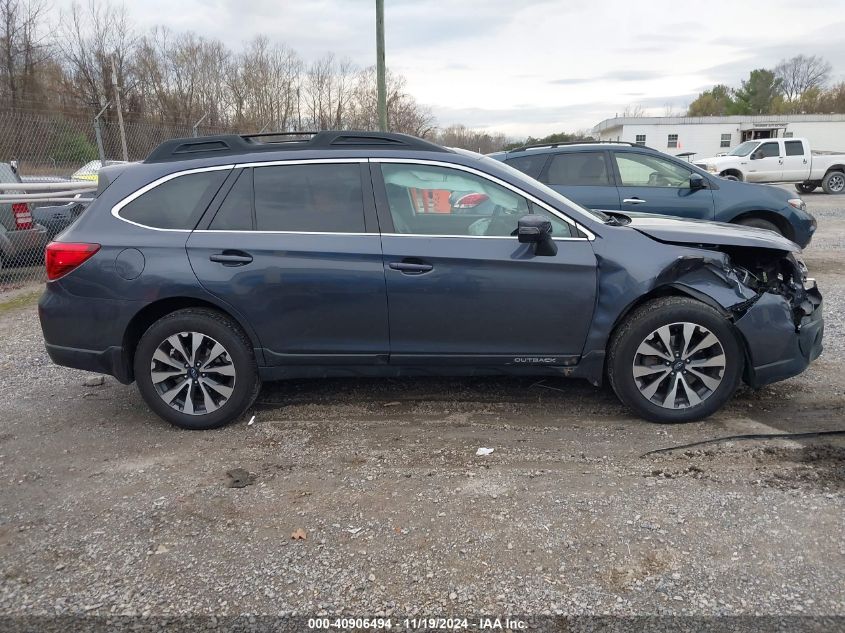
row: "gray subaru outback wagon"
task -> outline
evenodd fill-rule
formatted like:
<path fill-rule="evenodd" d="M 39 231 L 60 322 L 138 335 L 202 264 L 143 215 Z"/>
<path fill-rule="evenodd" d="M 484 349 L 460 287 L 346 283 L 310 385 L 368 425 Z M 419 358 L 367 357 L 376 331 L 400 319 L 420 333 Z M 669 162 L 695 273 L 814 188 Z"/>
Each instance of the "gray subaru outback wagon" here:
<path fill-rule="evenodd" d="M 145 401 L 157 415 L 183 428 L 208 429 L 234 420 L 253 404 L 263 380 L 325 376 L 526 375 L 579 377 L 599 386 L 606 376 L 619 398 L 641 417 L 662 423 L 702 419 L 722 407 L 742 380 L 755 387 L 800 374 L 822 350 L 822 296 L 797 255 L 799 246 L 771 231 L 717 223 L 586 209 L 500 161 L 401 134 L 327 131 L 308 135 L 221 136 L 167 141 L 143 162 L 102 169 L 97 195 L 83 216 L 46 248 L 48 282 L 38 307 L 48 353 L 57 364 L 114 375 L 122 383 L 136 382 Z"/>

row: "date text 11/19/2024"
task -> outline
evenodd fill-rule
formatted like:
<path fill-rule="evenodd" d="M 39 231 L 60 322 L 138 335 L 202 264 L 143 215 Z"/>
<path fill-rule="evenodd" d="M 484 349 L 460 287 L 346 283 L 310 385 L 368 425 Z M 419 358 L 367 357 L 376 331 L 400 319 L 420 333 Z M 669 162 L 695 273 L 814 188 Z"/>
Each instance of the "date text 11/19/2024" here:
<path fill-rule="evenodd" d="M 309 629 L 319 630 L 380 629 L 419 630 L 423 631 L 436 630 L 488 630 L 519 631 L 528 629 L 525 621 L 510 617 L 448 618 L 437 617 L 429 618 L 407 618 L 396 620 L 389 618 L 377 618 L 353 617 L 325 618 L 309 618 L 307 623 Z"/>

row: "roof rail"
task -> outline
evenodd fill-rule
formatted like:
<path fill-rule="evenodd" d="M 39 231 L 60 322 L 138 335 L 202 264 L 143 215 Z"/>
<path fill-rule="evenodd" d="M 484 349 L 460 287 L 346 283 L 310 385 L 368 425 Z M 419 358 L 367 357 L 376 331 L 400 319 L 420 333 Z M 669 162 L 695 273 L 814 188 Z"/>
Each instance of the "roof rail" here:
<path fill-rule="evenodd" d="M 367 131 L 322 131 L 318 132 L 276 132 L 241 135 L 234 134 L 189 138 L 178 138 L 163 142 L 150 153 L 144 162 L 151 163 L 234 155 L 265 151 L 353 149 L 396 149 L 441 152 L 451 152 L 451 150 L 426 140 L 405 134 Z"/>
<path fill-rule="evenodd" d="M 526 145 L 511 149 L 507 152 L 515 152 L 529 149 L 544 148 L 553 148 L 563 146 L 591 144 L 617 144 L 631 146 L 642 147 L 648 149 L 653 149 L 645 145 L 626 141 L 600 140 L 588 141 L 590 140 L 582 140 L 580 141 L 574 141 L 550 143 L 543 143 Z"/>

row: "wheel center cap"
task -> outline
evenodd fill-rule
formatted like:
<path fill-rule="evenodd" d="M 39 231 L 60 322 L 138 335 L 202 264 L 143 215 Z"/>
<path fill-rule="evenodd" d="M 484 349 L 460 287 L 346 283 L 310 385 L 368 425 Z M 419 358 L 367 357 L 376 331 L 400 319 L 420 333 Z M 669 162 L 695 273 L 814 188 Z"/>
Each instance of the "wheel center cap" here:
<path fill-rule="evenodd" d="M 676 372 L 682 371 L 685 367 L 685 363 L 681 360 L 678 360 L 673 363 L 673 370 Z"/>
<path fill-rule="evenodd" d="M 188 371 L 188 374 L 190 378 L 196 380 L 198 376 L 198 372 L 195 368 L 191 367 Z"/>

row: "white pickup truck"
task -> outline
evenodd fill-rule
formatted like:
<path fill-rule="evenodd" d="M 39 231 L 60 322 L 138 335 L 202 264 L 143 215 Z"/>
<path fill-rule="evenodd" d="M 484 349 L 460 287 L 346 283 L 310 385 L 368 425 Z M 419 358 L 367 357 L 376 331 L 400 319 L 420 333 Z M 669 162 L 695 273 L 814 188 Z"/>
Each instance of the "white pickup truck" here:
<path fill-rule="evenodd" d="M 811 151 L 809 142 L 803 138 L 777 138 L 746 141 L 724 155 L 694 161 L 697 166 L 709 172 L 733 180 L 762 183 L 796 183 L 796 189 L 802 193 L 808 193 L 821 186 L 827 194 L 840 194 L 845 192 L 845 153 Z"/>

